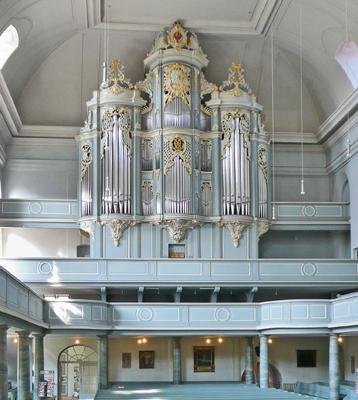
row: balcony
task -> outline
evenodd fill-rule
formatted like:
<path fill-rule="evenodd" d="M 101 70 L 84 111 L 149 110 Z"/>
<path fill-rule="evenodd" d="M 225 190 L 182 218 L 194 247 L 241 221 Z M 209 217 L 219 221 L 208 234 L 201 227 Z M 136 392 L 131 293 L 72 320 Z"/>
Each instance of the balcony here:
<path fill-rule="evenodd" d="M 310 286 L 323 285 L 327 287 L 340 285 L 346 288 L 354 288 L 358 286 L 358 260 L 346 259 L 250 259 L 245 260 L 201 259 L 110 259 L 84 258 L 23 258 L 21 259 L 0 259 L 1 265 L 23 282 L 27 283 L 52 285 L 69 284 L 98 287 L 114 284 L 123 286 L 157 285 L 191 285 L 195 284 L 249 286 L 283 286 L 293 283 L 297 286 Z"/>

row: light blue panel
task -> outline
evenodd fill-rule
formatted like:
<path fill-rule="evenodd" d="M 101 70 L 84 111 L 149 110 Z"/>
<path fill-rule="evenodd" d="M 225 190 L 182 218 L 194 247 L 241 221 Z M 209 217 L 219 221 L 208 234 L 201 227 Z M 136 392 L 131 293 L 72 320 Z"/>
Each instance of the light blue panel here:
<path fill-rule="evenodd" d="M 201 253 L 201 257 L 206 258 L 212 258 L 213 256 L 212 242 L 213 240 L 213 228 L 212 224 L 205 224 L 199 229 L 201 229 L 200 240 Z"/>
<path fill-rule="evenodd" d="M 140 249 L 141 257 L 144 258 L 151 258 L 153 257 L 152 250 L 153 245 L 152 243 L 153 239 L 152 235 L 153 229 L 151 224 L 145 223 L 143 224 L 139 224 L 140 234 Z"/>
<path fill-rule="evenodd" d="M 349 302 L 345 301 L 346 302 L 340 302 L 336 304 L 333 305 L 333 319 L 336 320 L 337 320 L 349 317 L 351 313 L 350 310 L 350 306 Z"/>
<path fill-rule="evenodd" d="M 211 261 L 211 275 L 213 279 L 234 280 L 236 279 L 241 280 L 250 280 L 252 275 L 251 266 L 250 262 L 241 261 Z"/>
<path fill-rule="evenodd" d="M 123 305 L 113 305 L 113 321 L 116 322 L 120 321 L 123 322 L 134 322 L 138 320 L 137 317 L 137 307 L 130 307 Z"/>
<path fill-rule="evenodd" d="M 325 304 L 311 304 L 310 307 L 310 318 L 318 320 L 319 319 L 326 319 L 328 318 L 327 305 Z"/>
<path fill-rule="evenodd" d="M 112 261 L 108 261 L 107 265 L 108 273 L 108 280 L 125 280 L 136 281 L 141 279 L 144 280 L 148 280 L 153 279 L 151 275 L 150 262 L 146 261 L 136 261 L 134 260 L 129 262 L 127 261 Z"/>
<path fill-rule="evenodd" d="M 291 311 L 292 319 L 300 320 L 305 319 L 305 320 L 309 318 L 309 312 L 308 305 L 306 304 L 292 304 L 291 307 Z"/>
<path fill-rule="evenodd" d="M 105 242 L 104 257 L 109 258 L 129 258 L 130 254 L 129 241 L 128 229 L 124 232 L 118 247 L 115 247 L 110 228 L 106 224 L 104 231 L 104 237 L 105 235 L 104 242 Z"/>
<path fill-rule="evenodd" d="M 222 238 L 223 258 L 228 259 L 249 259 L 248 236 L 248 230 L 246 229 L 243 233 L 238 247 L 235 247 L 229 230 L 225 227 L 222 228 Z"/>
<path fill-rule="evenodd" d="M 206 275 L 204 267 L 204 263 L 200 261 L 196 262 L 189 260 L 185 262 L 178 261 L 172 262 L 174 261 L 157 261 L 157 275 L 159 279 L 178 280 L 176 279 L 189 280 L 197 280 Z"/>

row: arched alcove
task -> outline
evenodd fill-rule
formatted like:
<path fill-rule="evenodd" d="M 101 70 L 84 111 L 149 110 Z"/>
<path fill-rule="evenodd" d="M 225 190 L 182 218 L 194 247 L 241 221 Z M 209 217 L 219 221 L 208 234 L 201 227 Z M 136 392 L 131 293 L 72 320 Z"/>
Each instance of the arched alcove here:
<path fill-rule="evenodd" d="M 97 390 L 98 370 L 98 365 L 97 352 L 92 349 L 91 347 L 83 345 L 73 345 L 64 349 L 60 354 L 58 358 L 58 398 L 61 400 L 70 400 L 75 393 L 77 392 L 81 398 L 93 398 Z"/>
<path fill-rule="evenodd" d="M 15 50 L 16 50 L 19 45 L 19 37 L 16 28 L 12 25 L 10 25 L 4 30 L 0 36 L 0 71 L 8 59 Z"/>

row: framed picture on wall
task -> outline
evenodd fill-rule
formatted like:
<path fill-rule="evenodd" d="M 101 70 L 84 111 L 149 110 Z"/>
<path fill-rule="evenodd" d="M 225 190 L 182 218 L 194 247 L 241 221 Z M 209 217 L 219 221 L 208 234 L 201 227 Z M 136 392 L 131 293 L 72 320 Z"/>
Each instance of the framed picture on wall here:
<path fill-rule="evenodd" d="M 131 353 L 122 353 L 122 368 L 131 368 Z"/>
<path fill-rule="evenodd" d="M 207 347 L 195 347 L 193 348 L 194 354 L 194 372 L 215 372 L 215 347 L 211 347 L 205 346 Z"/>
<path fill-rule="evenodd" d="M 139 351 L 139 369 L 153 369 L 155 364 L 155 351 Z"/>

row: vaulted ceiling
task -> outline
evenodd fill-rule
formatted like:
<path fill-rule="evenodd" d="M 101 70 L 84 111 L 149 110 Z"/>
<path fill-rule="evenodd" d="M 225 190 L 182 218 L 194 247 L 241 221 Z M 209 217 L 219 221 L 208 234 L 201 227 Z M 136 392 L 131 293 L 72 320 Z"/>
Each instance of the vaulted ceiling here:
<path fill-rule="evenodd" d="M 335 59 L 335 51 L 345 37 L 345 0 L 121 0 L 45 0 L 0 0 L 0 32 L 10 24 L 14 25 L 19 32 L 20 46 L 4 66 L 2 73 L 24 124 L 45 125 L 79 126 L 85 118 L 85 101 L 91 97 L 91 92 L 97 88 L 100 80 L 100 65 L 103 58 L 104 28 L 104 8 L 108 9 L 109 45 L 110 58 L 120 58 L 126 66 L 126 74 L 133 81 L 143 79 L 143 60 L 150 49 L 157 31 L 179 19 L 189 28 L 197 32 L 203 49 L 211 60 L 206 73 L 208 80 L 219 83 L 225 78 L 231 62 L 240 62 L 244 65 L 249 83 L 266 110 L 266 125 L 270 128 L 271 92 L 271 66 L 270 31 L 274 31 L 275 67 L 274 82 L 277 131 L 297 133 L 300 124 L 299 23 L 299 8 L 302 3 L 303 32 L 304 130 L 309 133 L 316 133 L 319 126 L 347 97 L 353 89 L 345 74 Z M 358 33 L 358 0 L 348 0 L 349 12 L 349 29 L 353 39 Z"/>

